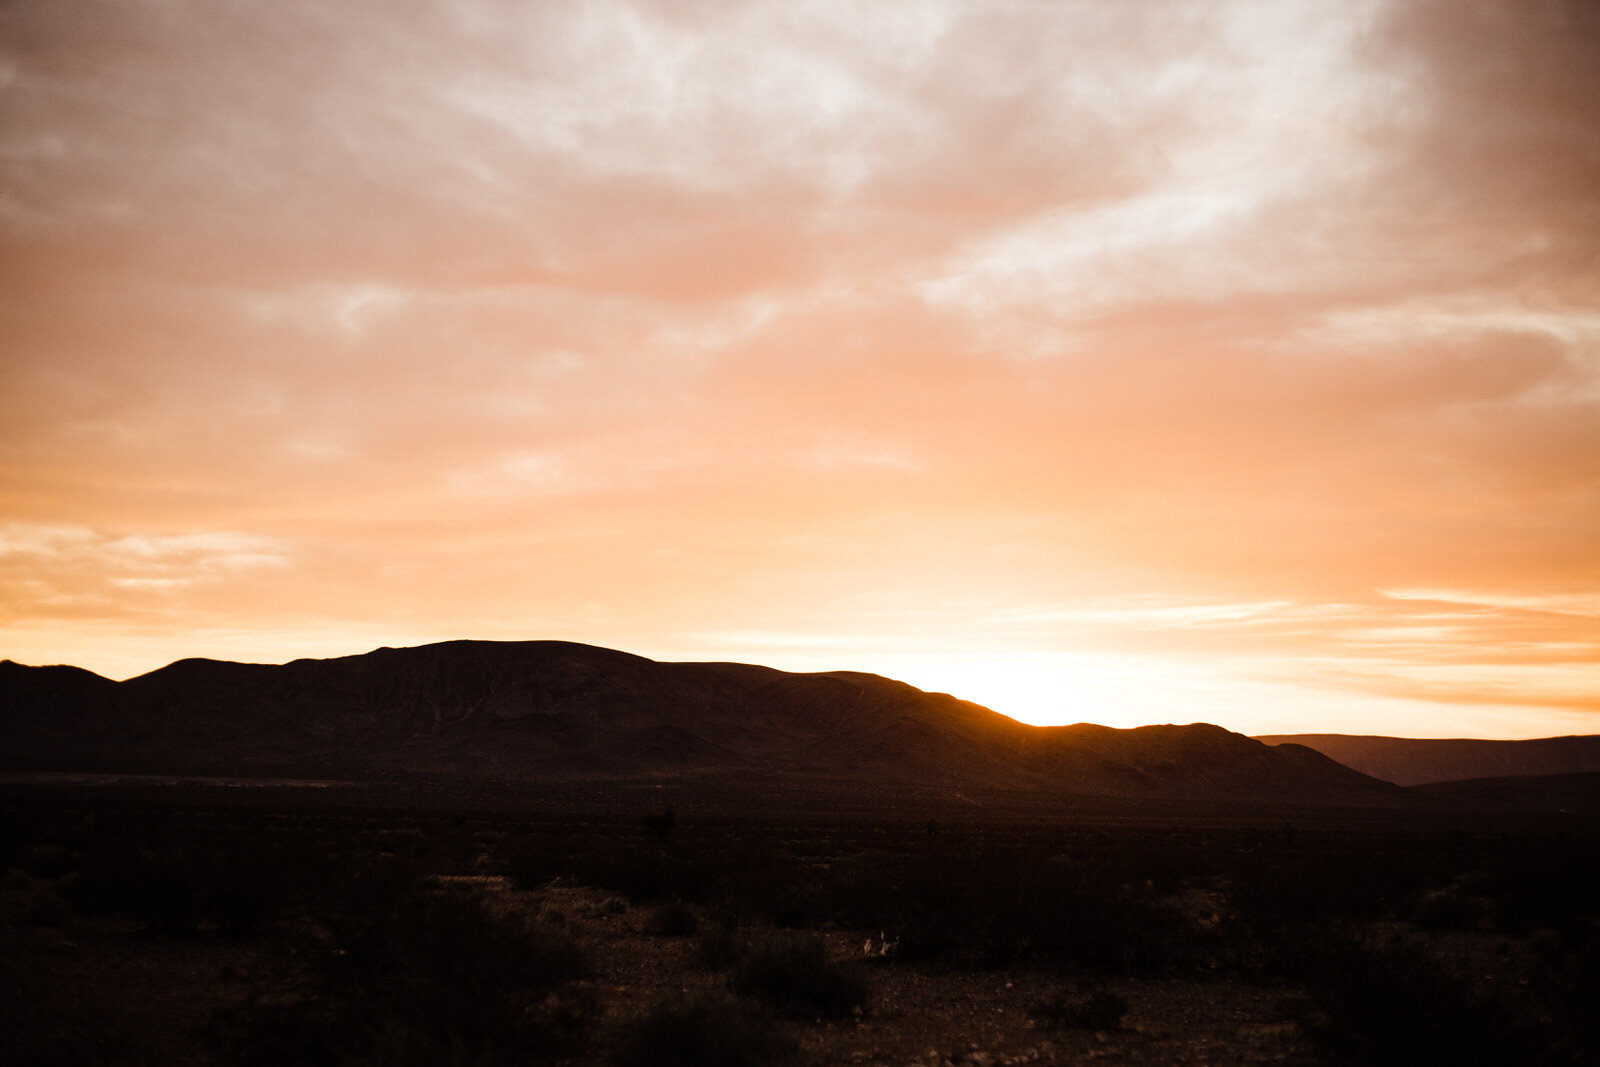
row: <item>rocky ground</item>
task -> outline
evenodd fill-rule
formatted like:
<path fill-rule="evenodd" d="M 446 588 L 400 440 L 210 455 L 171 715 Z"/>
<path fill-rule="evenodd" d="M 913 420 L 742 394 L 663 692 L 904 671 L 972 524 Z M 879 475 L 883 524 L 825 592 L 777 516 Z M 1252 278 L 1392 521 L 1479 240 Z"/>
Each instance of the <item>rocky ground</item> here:
<path fill-rule="evenodd" d="M 1054 1026 L 1035 1011 L 1053 997 L 1073 997 L 1082 990 L 1073 979 L 1021 969 L 968 973 L 902 963 L 881 955 L 877 931 L 831 930 L 821 933 L 835 961 L 864 975 L 870 992 L 866 1004 L 842 1018 L 786 1018 L 775 1023 L 799 1046 L 803 1060 L 825 1064 L 1250 1064 L 1316 1062 L 1297 1026 L 1284 1018 L 1283 993 L 1226 978 L 1095 978 L 1092 984 L 1123 999 L 1127 1012 L 1116 1025 L 1101 1028 Z M 225 1063 L 232 1057 L 212 1041 L 212 1024 L 220 1014 L 250 1003 L 290 1002 L 311 994 L 304 961 L 290 950 L 296 939 L 270 935 L 241 941 L 208 934 L 179 938 L 151 936 L 138 921 L 110 916 L 40 916 L 41 883 L 14 870 L 0 889 L 0 953 L 5 960 L 3 1044 L 7 1063 Z M 650 933 L 654 911 L 596 889 L 556 885 L 524 892 L 493 876 L 454 881 L 498 910 L 566 928 L 592 954 L 597 1011 L 591 1048 L 567 1063 L 607 1062 L 610 1035 L 655 1003 L 682 995 L 727 995 L 728 976 L 699 962 L 697 936 Z M 776 931 L 741 929 L 741 936 L 757 938 Z"/>
<path fill-rule="evenodd" d="M 944 825 L 847 814 L 713 818 L 543 807 L 504 812 L 291 804 L 176 792 L 133 796 L 24 791 L 0 795 L 0 1064 L 468 1065 L 562 1063 L 616 1067 L 1009 1064 L 1597 1063 L 1600 1033 L 1592 1008 L 1600 987 L 1600 839 L 1583 824 L 1377 826 L 1335 815 L 1298 824 L 1146 817 L 1049 823 L 1022 819 Z"/>

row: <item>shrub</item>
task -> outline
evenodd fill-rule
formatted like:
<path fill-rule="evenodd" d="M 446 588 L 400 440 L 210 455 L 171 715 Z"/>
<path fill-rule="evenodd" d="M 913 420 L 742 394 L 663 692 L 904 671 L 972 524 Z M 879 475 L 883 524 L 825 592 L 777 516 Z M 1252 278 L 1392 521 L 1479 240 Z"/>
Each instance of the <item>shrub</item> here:
<path fill-rule="evenodd" d="M 1572 1062 L 1582 1062 L 1584 1057 L 1600 1058 L 1600 1012 L 1595 1012 L 1595 1005 L 1600 1003 L 1600 929 L 1592 920 L 1569 924 L 1561 931 L 1542 931 L 1529 942 L 1534 955 L 1533 983 L 1542 993 L 1548 1016 L 1566 1034 L 1557 1038 L 1558 1047 L 1564 1043 L 1582 1051 L 1570 1057 Z"/>
<path fill-rule="evenodd" d="M 1120 972 L 1191 963 L 1214 955 L 1215 947 L 1195 925 L 1177 911 L 1163 906 L 1150 879 L 1138 879 L 1121 867 L 1096 860 L 1075 860 L 1047 849 L 986 841 L 973 850 L 953 841 L 904 857 L 864 857 L 839 867 L 830 884 L 833 919 L 849 926 L 882 930 L 900 939 L 899 954 L 903 959 L 935 959 L 962 966 L 1003 966 L 1024 962 L 1075 969 L 1087 967 Z"/>
<path fill-rule="evenodd" d="M 1306 961 L 1303 982 L 1311 1003 L 1299 1020 L 1309 1037 L 1328 1051 L 1361 1064 L 1448 1063 L 1466 1065 L 1491 1065 L 1534 1062 L 1530 1038 L 1503 1009 L 1474 995 L 1468 983 L 1445 971 L 1416 944 L 1400 940 L 1365 941 L 1347 937 L 1328 937 L 1316 955 Z"/>
<path fill-rule="evenodd" d="M 194 886 L 186 863 L 133 842 L 113 839 L 100 842 L 86 854 L 79 875 L 68 888 L 72 903 L 82 911 L 103 910 L 127 914 L 142 921 L 150 931 L 160 933 L 193 931 L 198 923 Z"/>
<path fill-rule="evenodd" d="M 0 891 L 14 891 L 31 890 L 37 885 L 36 881 L 22 870 L 15 868 L 11 868 L 6 871 L 3 877 L 0 877 Z"/>
<path fill-rule="evenodd" d="M 519 889 L 535 889 L 569 873 L 570 869 L 569 854 L 554 838 L 547 836 L 526 836 L 509 841 L 500 849 L 501 866 Z"/>
<path fill-rule="evenodd" d="M 1461 890 L 1464 858 L 1443 856 L 1427 847 L 1427 841 L 1408 836 L 1392 838 L 1363 834 L 1310 847 L 1271 849 L 1236 855 L 1228 871 L 1231 903 L 1248 926 L 1261 930 L 1355 920 L 1383 920 L 1409 917 L 1427 893 L 1447 884 Z"/>
<path fill-rule="evenodd" d="M 86 851 L 79 874 L 66 889 L 73 904 L 85 910 L 100 909 L 126 914 L 143 921 L 153 934 L 191 934 L 206 926 L 228 936 L 245 936 L 298 899 L 305 886 L 324 883 L 320 868 L 309 865 L 305 857 L 266 842 L 204 840 L 165 841 L 152 846 L 108 838 Z"/>
<path fill-rule="evenodd" d="M 770 1018 L 724 998 L 703 995 L 693 998 L 664 1001 L 624 1028 L 612 1058 L 617 1067 L 754 1067 L 791 1063 L 796 1059 L 797 1046 Z"/>
<path fill-rule="evenodd" d="M 683 937 L 693 935 L 699 931 L 699 921 L 693 910 L 681 901 L 673 901 L 656 907 L 647 925 L 647 932 L 660 936 Z"/>
<path fill-rule="evenodd" d="M 772 921 L 776 926 L 787 929 L 802 927 L 822 920 L 828 915 L 828 904 L 819 886 L 805 883 L 791 885 L 775 898 L 769 909 Z"/>
<path fill-rule="evenodd" d="M 78 869 L 80 858 L 70 850 L 60 845 L 48 844 L 36 844 L 24 851 L 20 857 L 18 866 L 32 877 L 40 879 L 54 879 Z"/>
<path fill-rule="evenodd" d="M 722 970 L 732 966 L 743 958 L 749 947 L 738 935 L 737 924 L 732 915 L 724 913 L 718 915 L 710 925 L 702 930 L 696 950 L 696 959 L 700 966 L 710 970 Z"/>
<path fill-rule="evenodd" d="M 674 898 L 692 901 L 703 900 L 717 886 L 717 868 L 711 858 L 696 854 L 678 846 L 670 848 L 657 844 L 637 845 L 619 842 L 612 842 L 575 859 L 575 876 L 586 884 L 620 893 L 635 901 L 656 901 Z"/>
<path fill-rule="evenodd" d="M 406 1021 L 410 1027 L 431 1030 L 436 1044 L 503 1047 L 517 1044 L 528 1004 L 567 980 L 586 977 L 591 970 L 586 954 L 569 935 L 489 914 L 478 900 L 458 892 L 417 892 L 402 902 L 392 914 L 344 932 L 344 951 L 329 958 L 327 971 L 333 992 L 361 1005 L 363 1011 Z"/>
<path fill-rule="evenodd" d="M 860 974 L 833 961 L 821 938 L 787 936 L 770 939 L 754 946 L 737 965 L 730 983 L 737 991 L 757 995 L 779 1010 L 798 1015 L 842 1016 L 865 1004 L 868 997 L 867 983 Z"/>
<path fill-rule="evenodd" d="M 1431 891 L 1423 895 L 1411 911 L 1411 920 L 1418 928 L 1431 931 L 1448 930 L 1475 930 L 1483 925 L 1487 908 L 1482 900 L 1465 894 L 1455 887 L 1446 889 Z"/>
<path fill-rule="evenodd" d="M 457 892 L 430 892 L 418 888 L 385 913 L 336 916 L 319 959 L 319 987 L 313 997 L 291 1005 L 258 1005 L 243 1018 L 222 1019 L 221 1035 L 236 1056 L 252 1063 L 335 1063 L 355 1061 L 389 1064 L 468 1062 L 486 1064 L 565 1054 L 581 1047 L 596 1001 L 591 987 L 572 984 L 591 972 L 587 955 L 568 934 L 488 912 L 477 898 Z"/>
<path fill-rule="evenodd" d="M 1097 1031 L 1113 1030 L 1119 1027 L 1129 1007 L 1124 997 L 1102 986 L 1095 986 L 1087 991 L 1059 993 L 1038 1005 L 1032 1011 L 1033 1016 L 1046 1026 L 1065 1029 L 1087 1029 Z"/>
<path fill-rule="evenodd" d="M 58 926 L 65 922 L 71 912 L 68 905 L 60 896 L 53 892 L 46 891 L 37 896 L 30 902 L 28 914 L 29 922 L 35 925 L 51 927 Z"/>
<path fill-rule="evenodd" d="M 1557 928 L 1574 915 L 1596 916 L 1600 911 L 1600 895 L 1594 888 L 1600 884 L 1600 849 L 1567 843 L 1556 850 L 1543 853 L 1500 856 L 1493 868 L 1485 872 L 1475 888 L 1488 900 L 1495 924 L 1502 930 L 1519 935 L 1528 935 L 1539 929 Z"/>

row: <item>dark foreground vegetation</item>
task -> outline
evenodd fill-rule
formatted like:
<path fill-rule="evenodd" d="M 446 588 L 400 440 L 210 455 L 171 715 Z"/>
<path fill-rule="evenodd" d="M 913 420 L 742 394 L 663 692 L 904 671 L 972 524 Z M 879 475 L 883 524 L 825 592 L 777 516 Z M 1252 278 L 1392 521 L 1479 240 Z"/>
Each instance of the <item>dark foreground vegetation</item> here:
<path fill-rule="evenodd" d="M 525 1063 L 702 1064 L 1021 1062 L 1242 1062 L 1574 1064 L 1600 1063 L 1600 837 L 1583 821 L 1350 823 L 1335 815 L 1278 823 L 1186 817 L 894 820 L 665 815 L 659 810 L 413 812 L 226 803 L 216 794 L 193 797 L 12 789 L 1 795 L 0 1059 L 7 1063 L 474 1064 Z"/>

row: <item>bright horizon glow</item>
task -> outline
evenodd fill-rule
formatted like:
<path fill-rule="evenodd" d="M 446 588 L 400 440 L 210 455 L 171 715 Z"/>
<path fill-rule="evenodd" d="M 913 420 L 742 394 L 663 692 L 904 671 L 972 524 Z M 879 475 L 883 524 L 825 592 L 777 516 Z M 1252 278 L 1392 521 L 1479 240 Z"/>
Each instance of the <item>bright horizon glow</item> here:
<path fill-rule="evenodd" d="M 1243 732 L 1522 737 L 1598 732 L 1600 684 L 1600 16 L 1587 0 L 1240 0 L 1156 2 L 676 5 L 647 0 L 516 6 L 461 0 L 413 6 L 20 0 L 0 14 L 0 657 L 130 676 L 191 655 L 274 663 L 460 638 L 579 641 L 653 657 L 880 673 L 1035 722 L 1211 722 Z"/>

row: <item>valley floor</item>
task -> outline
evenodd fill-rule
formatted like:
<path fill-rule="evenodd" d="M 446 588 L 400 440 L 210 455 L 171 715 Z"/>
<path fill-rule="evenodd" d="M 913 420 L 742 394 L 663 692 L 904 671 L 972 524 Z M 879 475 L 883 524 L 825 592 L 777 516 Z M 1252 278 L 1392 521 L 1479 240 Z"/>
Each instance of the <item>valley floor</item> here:
<path fill-rule="evenodd" d="M 1037 1005 L 1079 984 L 1047 972 L 1015 967 L 972 974 L 925 966 L 882 964 L 860 958 L 865 932 L 831 931 L 824 936 L 836 961 L 865 969 L 872 994 L 861 1012 L 842 1019 L 782 1019 L 774 1023 L 798 1045 L 802 1059 L 825 1064 L 1103 1064 L 1306 1063 L 1318 1060 L 1296 1024 L 1283 1018 L 1283 992 L 1227 978 L 1162 977 L 1097 979 L 1095 984 L 1125 999 L 1128 1010 L 1117 1026 L 1105 1029 L 1052 1028 L 1032 1014 Z M 4 1041 L 7 1063 L 236 1063 L 235 1053 L 211 1039 L 216 1018 L 262 1002 L 288 1003 L 314 994 L 302 964 L 271 942 L 242 943 L 216 938 L 152 939 L 137 921 L 90 917 L 41 928 L 23 915 L 25 896 L 15 884 L 0 892 L 0 944 L 9 974 Z M 647 933 L 649 913 L 602 891 L 569 886 L 524 893 L 494 879 L 478 889 L 500 909 L 565 916 L 564 925 L 595 955 L 592 987 L 599 1001 L 591 1049 L 561 1062 L 608 1062 L 606 1037 L 659 1002 L 689 993 L 724 994 L 727 975 L 699 964 L 693 939 Z"/>
<path fill-rule="evenodd" d="M 1377 830 L 1334 822 L 1252 827 L 1175 821 L 885 825 L 863 818 L 660 822 L 660 815 L 333 810 L 97 798 L 73 802 L 23 789 L 5 793 L 0 918 L 0 1059 L 9 1064 L 302 1063 L 845 1064 L 1558 1063 L 1600 1063 L 1592 1012 L 1600 969 L 1594 827 Z"/>

